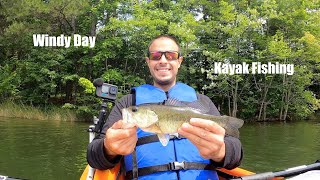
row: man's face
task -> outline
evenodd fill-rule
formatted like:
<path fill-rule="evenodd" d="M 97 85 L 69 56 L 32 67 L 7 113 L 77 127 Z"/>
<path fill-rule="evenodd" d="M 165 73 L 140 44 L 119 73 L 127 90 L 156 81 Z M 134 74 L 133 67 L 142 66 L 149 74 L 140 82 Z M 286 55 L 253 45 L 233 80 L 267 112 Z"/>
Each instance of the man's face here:
<path fill-rule="evenodd" d="M 148 56 L 146 59 L 150 72 L 153 77 L 155 85 L 156 86 L 160 86 L 160 87 L 164 85 L 167 86 L 167 85 L 172 86 L 176 83 L 176 76 L 178 72 L 178 70 L 183 59 L 182 57 L 177 58 L 179 59 L 173 60 L 169 60 L 165 57 L 164 53 L 159 60 L 148 59 L 150 58 Z M 168 51 L 174 51 L 178 52 L 179 50 L 178 45 L 172 40 L 168 38 L 161 38 L 154 40 L 154 42 L 150 45 L 149 50 L 149 52 L 155 52 L 159 51 L 163 52 Z"/>

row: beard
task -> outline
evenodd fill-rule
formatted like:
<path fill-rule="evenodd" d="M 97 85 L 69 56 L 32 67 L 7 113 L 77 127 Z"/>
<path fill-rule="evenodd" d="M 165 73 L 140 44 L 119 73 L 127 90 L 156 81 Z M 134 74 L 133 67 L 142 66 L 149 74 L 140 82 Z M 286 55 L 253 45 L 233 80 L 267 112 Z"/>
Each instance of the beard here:
<path fill-rule="evenodd" d="M 153 78 L 154 83 L 162 86 L 166 86 L 170 85 L 175 84 L 176 80 L 176 78 L 173 78 L 165 80 L 160 80 L 156 78 Z"/>

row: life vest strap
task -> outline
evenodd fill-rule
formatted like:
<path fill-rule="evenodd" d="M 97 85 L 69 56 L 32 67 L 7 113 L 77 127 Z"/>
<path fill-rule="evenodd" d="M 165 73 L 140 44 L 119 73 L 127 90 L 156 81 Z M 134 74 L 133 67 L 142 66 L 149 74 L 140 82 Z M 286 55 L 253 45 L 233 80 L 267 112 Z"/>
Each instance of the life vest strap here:
<path fill-rule="evenodd" d="M 159 142 L 159 139 L 157 135 L 155 133 L 154 135 L 146 136 L 138 138 L 138 140 L 136 146 L 138 146 L 146 144 L 155 142 Z M 185 137 L 177 133 L 173 134 L 170 134 L 170 140 L 175 139 L 180 139 L 185 138 Z"/>
<path fill-rule="evenodd" d="M 185 170 L 214 170 L 217 168 L 211 164 L 200 163 L 192 162 L 186 162 L 182 161 L 184 162 L 171 162 L 167 164 L 152 166 L 141 168 L 138 169 L 138 176 L 142 176 L 152 174 L 158 172 L 170 171 Z M 133 178 L 133 174 L 132 170 L 127 172 L 126 173 L 126 179 L 131 179 Z"/>
<path fill-rule="evenodd" d="M 137 161 L 136 148 L 135 148 L 132 154 L 133 169 L 131 174 L 135 180 L 136 179 L 138 178 L 138 166 Z"/>

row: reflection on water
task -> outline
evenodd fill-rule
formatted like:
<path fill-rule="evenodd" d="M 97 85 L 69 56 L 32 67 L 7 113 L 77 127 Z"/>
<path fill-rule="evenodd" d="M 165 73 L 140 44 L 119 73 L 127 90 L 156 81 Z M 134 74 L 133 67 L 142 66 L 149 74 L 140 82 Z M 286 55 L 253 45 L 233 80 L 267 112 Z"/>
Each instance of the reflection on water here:
<path fill-rule="evenodd" d="M 296 166 L 313 163 L 320 158 L 320 118 L 318 121 L 314 121 L 289 123 L 275 123 L 245 124 L 241 130 L 241 139 L 244 149 L 244 159 L 241 166 L 249 170 L 256 172 L 277 171 Z"/>
<path fill-rule="evenodd" d="M 38 179 L 54 180 L 59 179 L 66 179 L 70 180 L 79 178 L 86 164 L 86 148 L 88 141 L 88 134 L 86 130 L 89 124 L 82 123 L 17 119 L 0 118 L 0 137 L 1 141 L 0 154 L 0 175 L 6 175 L 33 180 Z M 256 172 L 276 171 L 304 164 L 309 164 L 320 158 L 320 119 L 313 121 L 290 123 L 275 123 L 269 124 L 265 123 L 255 124 L 246 124 L 240 129 L 241 135 L 241 139 L 244 149 L 244 159 L 241 167 Z"/>
<path fill-rule="evenodd" d="M 0 174 L 15 177 L 29 179 L 79 179 L 86 162 L 85 158 L 86 148 L 88 141 L 88 133 L 85 131 L 89 124 L 65 122 L 53 121 L 46 121 L 19 119 L 8 119 L 0 118 L 0 137 L 1 141 L 0 156 Z"/>

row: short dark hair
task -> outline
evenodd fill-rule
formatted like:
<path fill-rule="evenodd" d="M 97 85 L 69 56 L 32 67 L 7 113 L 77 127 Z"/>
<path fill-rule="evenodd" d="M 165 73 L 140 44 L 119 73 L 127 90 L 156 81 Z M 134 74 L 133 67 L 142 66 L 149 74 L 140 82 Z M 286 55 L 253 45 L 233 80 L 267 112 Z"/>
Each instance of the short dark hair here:
<path fill-rule="evenodd" d="M 173 35 L 163 34 L 165 35 L 159 35 L 153 38 L 151 42 L 149 43 L 148 47 L 148 51 L 149 53 L 149 49 L 151 45 L 154 41 L 158 39 L 165 38 L 170 39 L 175 42 L 178 47 L 178 51 L 180 54 L 180 46 L 177 38 Z"/>

